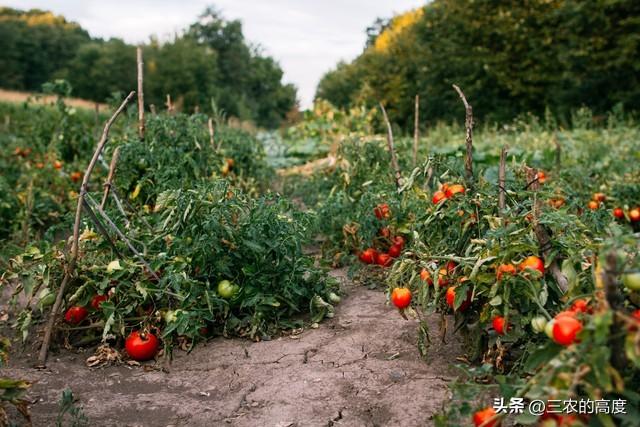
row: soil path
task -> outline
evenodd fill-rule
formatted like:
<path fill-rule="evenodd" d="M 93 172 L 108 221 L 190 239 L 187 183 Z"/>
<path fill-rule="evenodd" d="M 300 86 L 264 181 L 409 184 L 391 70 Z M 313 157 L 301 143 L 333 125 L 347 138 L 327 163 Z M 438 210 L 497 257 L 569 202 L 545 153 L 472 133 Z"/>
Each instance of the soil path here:
<path fill-rule="evenodd" d="M 403 320 L 392 307 L 386 306 L 383 292 L 345 285 L 346 296 L 338 307 L 334 318 L 321 323 L 318 329 L 309 329 L 294 338 L 288 337 L 256 343 L 239 339 L 216 339 L 197 347 L 191 354 L 177 353 L 168 373 L 156 370 L 148 372 L 141 367 L 122 366 L 91 370 L 85 367 L 84 361 L 89 354 L 60 353 L 51 355 L 47 371 L 36 371 L 27 365 L 33 361 L 15 354 L 5 374 L 35 381 L 29 395 L 34 426 L 54 426 L 62 389 L 71 388 L 91 426 L 269 426 L 277 427 L 312 426 L 431 426 L 430 416 L 445 406 L 448 399 L 447 383 L 451 378 L 450 363 L 461 350 L 450 336 L 449 343 L 441 346 L 437 330 L 437 318 L 428 319 L 434 340 L 430 360 L 420 360 L 416 345 L 416 322 Z"/>

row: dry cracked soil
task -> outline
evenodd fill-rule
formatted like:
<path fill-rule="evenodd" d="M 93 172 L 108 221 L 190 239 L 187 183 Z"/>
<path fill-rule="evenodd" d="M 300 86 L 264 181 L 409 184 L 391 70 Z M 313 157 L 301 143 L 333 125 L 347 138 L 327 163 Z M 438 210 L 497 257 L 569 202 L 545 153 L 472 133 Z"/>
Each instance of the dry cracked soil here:
<path fill-rule="evenodd" d="M 189 354 L 178 351 L 167 371 L 124 366 L 89 369 L 83 363 L 90 353 L 74 353 L 66 351 L 51 354 L 46 371 L 31 368 L 35 355 L 14 354 L 3 374 L 33 381 L 28 397 L 34 426 L 54 426 L 58 410 L 58 402 L 64 389 L 71 388 L 91 426 L 270 426 L 277 427 L 328 426 L 428 426 L 433 424 L 430 417 L 445 406 L 449 398 L 447 384 L 453 374 L 450 365 L 461 351 L 460 345 L 450 336 L 447 344 L 440 344 L 437 316 L 428 319 L 433 340 L 428 360 L 421 359 L 416 346 L 417 324 L 415 320 L 404 320 L 393 307 L 387 306 L 383 292 L 351 285 L 340 271 L 345 295 L 333 319 L 322 322 L 317 329 L 307 329 L 299 335 L 258 342 L 236 339 L 217 338 L 197 347 Z"/>

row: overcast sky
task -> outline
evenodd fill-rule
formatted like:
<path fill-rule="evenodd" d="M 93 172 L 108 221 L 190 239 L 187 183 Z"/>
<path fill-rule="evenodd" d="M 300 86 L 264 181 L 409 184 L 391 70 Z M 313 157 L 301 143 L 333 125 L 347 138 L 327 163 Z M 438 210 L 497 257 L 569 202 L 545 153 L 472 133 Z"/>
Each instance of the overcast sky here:
<path fill-rule="evenodd" d="M 350 60 L 360 53 L 366 39 L 365 30 L 377 17 L 386 17 L 426 4 L 425 0 L 0 0 L 0 4 L 23 9 L 38 8 L 52 11 L 80 24 L 94 36 L 106 38 L 119 37 L 130 43 L 144 42 L 153 34 L 165 39 L 192 23 L 207 5 L 213 4 L 222 11 L 226 19 L 242 19 L 245 37 L 251 42 L 259 44 L 264 48 L 265 52 L 278 60 L 285 72 L 284 81 L 297 85 L 299 98 L 304 109 L 311 104 L 316 86 L 322 74 L 330 69 L 341 59 Z"/>

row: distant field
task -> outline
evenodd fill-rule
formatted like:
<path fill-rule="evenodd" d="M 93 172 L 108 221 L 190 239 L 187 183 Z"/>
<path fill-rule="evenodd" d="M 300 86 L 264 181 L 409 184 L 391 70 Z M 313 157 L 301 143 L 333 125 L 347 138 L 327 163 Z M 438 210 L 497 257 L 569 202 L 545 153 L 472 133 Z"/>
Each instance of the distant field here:
<path fill-rule="evenodd" d="M 33 102 L 44 104 L 55 101 L 55 96 L 38 94 L 33 92 L 25 92 L 0 89 L 0 102 L 10 102 L 17 103 L 26 101 L 28 98 L 33 97 Z M 104 110 L 108 106 L 105 104 L 77 98 L 67 98 L 65 101 L 67 105 L 79 108 L 90 109 L 95 109 L 97 104 L 101 110 Z M 35 96 L 38 95 L 40 96 L 36 101 Z"/>

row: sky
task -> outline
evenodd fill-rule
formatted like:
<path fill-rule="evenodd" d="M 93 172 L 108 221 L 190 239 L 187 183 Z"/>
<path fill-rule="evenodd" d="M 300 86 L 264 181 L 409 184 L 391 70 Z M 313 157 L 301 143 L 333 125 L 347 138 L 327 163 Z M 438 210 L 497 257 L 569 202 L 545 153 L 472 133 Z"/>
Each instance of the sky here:
<path fill-rule="evenodd" d="M 22 9 L 39 8 L 63 15 L 69 20 L 77 22 L 93 36 L 102 38 L 119 37 L 132 44 L 148 41 L 150 35 L 156 35 L 165 40 L 194 22 L 207 5 L 213 5 L 221 10 L 225 19 L 240 19 L 243 23 L 243 31 L 246 39 L 252 43 L 260 45 L 265 53 L 275 58 L 284 70 L 284 81 L 296 85 L 302 109 L 311 105 L 317 84 L 324 73 L 334 67 L 339 60 L 352 60 L 362 51 L 366 38 L 365 30 L 378 17 L 388 18 L 395 14 L 426 4 L 424 0 L 157 0 L 0 0 L 0 5 Z"/>

